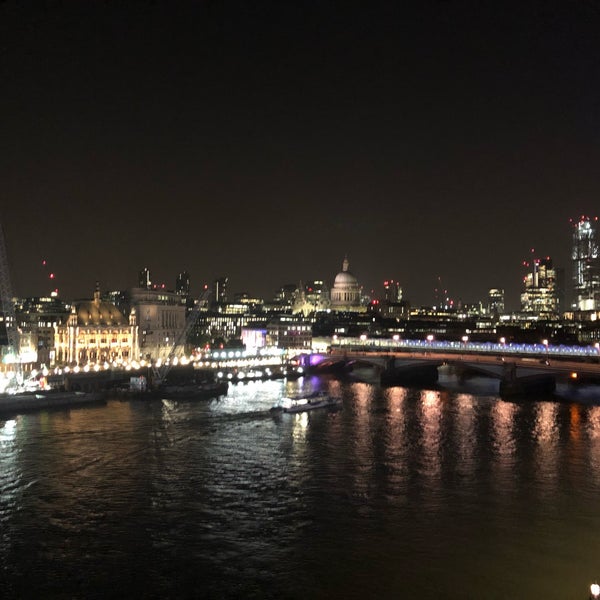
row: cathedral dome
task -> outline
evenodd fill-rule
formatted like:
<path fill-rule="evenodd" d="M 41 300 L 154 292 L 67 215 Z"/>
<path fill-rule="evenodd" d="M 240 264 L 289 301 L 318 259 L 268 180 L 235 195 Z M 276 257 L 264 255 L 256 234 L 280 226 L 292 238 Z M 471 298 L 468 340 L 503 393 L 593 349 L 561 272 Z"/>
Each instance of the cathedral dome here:
<path fill-rule="evenodd" d="M 346 256 L 343 262 L 342 271 L 337 274 L 334 281 L 334 287 L 347 286 L 358 286 L 358 282 L 355 276 L 348 270 L 349 266 L 349 262 Z"/>
<path fill-rule="evenodd" d="M 361 301 L 361 293 L 360 286 L 356 277 L 348 271 L 349 263 L 347 257 L 343 261 L 342 271 L 336 275 L 333 286 L 330 293 L 331 308 L 335 310 L 340 310 L 357 311 L 362 312 Z"/>
<path fill-rule="evenodd" d="M 341 286 L 356 285 L 357 281 L 356 277 L 348 271 L 342 271 L 337 274 L 334 281 L 334 286 Z"/>

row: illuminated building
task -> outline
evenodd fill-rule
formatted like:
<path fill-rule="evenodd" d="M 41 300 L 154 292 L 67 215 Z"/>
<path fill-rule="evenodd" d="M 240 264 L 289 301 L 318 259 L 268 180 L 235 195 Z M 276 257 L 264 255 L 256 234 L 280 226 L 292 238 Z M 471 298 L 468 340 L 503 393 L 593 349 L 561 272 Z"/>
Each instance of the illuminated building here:
<path fill-rule="evenodd" d="M 213 285 L 214 299 L 215 303 L 226 303 L 228 299 L 227 292 L 228 277 L 222 277 L 215 280 Z"/>
<path fill-rule="evenodd" d="M 529 263 L 524 263 L 531 269 L 524 278 L 524 291 L 521 295 L 521 311 L 525 313 L 529 313 L 537 315 L 541 317 L 549 317 L 558 315 L 558 299 L 556 283 L 556 273 L 551 259 L 548 257 L 544 259 L 536 258 L 532 259 Z"/>
<path fill-rule="evenodd" d="M 257 352 L 261 349 L 266 347 L 267 343 L 267 329 L 258 327 L 257 328 L 243 327 L 241 330 L 241 336 L 242 343 L 246 349 L 251 352 Z"/>
<path fill-rule="evenodd" d="M 385 280 L 383 283 L 383 298 L 381 301 L 377 300 L 373 300 L 370 307 L 372 311 L 379 313 L 383 318 L 403 318 L 407 317 L 410 310 L 409 303 L 403 300 L 403 291 L 398 282 L 391 280 Z"/>
<path fill-rule="evenodd" d="M 133 309 L 128 320 L 115 305 L 100 299 L 100 293 L 97 287 L 92 301 L 81 301 L 73 303 L 66 323 L 54 325 L 54 333 L 55 365 L 80 365 L 125 362 L 139 359 L 137 315 Z"/>
<path fill-rule="evenodd" d="M 273 346 L 282 349 L 299 349 L 310 350 L 312 346 L 312 327 L 311 323 L 300 318 L 287 315 L 282 315 L 276 318 L 270 319 L 267 325 L 267 329 L 266 342 L 267 346 Z"/>
<path fill-rule="evenodd" d="M 398 303 L 402 301 L 402 297 L 403 291 L 398 282 L 393 280 L 385 280 L 383 284 L 384 294 L 384 300 L 388 303 Z"/>
<path fill-rule="evenodd" d="M 55 359 L 55 328 L 65 323 L 70 312 L 70 307 L 55 296 L 48 297 L 32 297 L 16 301 L 15 310 L 20 331 L 21 351 L 35 358 L 32 360 L 39 366 L 52 364 Z"/>
<path fill-rule="evenodd" d="M 504 289 L 500 288 L 491 288 L 488 292 L 488 303 L 487 310 L 488 314 L 492 315 L 497 318 L 505 312 L 505 293 Z"/>
<path fill-rule="evenodd" d="M 337 311 L 356 312 L 365 312 L 368 308 L 361 303 L 361 292 L 360 287 L 356 278 L 349 270 L 349 262 L 346 256 L 343 262 L 342 271 L 336 275 L 333 286 L 330 293 L 330 304 L 331 310 Z"/>
<path fill-rule="evenodd" d="M 225 344 L 240 340 L 242 329 L 246 327 L 264 327 L 266 320 L 262 304 L 230 303 L 213 303 L 209 310 L 203 311 L 198 315 L 190 336 L 190 342 L 197 346 L 203 346 L 207 344 Z"/>
<path fill-rule="evenodd" d="M 491 288 L 488 293 L 488 313 L 497 317 L 505 312 L 505 294 L 504 289 L 498 288 Z"/>
<path fill-rule="evenodd" d="M 264 300 L 262 298 L 250 296 L 247 292 L 239 292 L 234 295 L 234 304 L 246 306 L 246 310 L 261 310 L 264 304 Z"/>
<path fill-rule="evenodd" d="M 597 229 L 597 216 L 592 219 L 583 215 L 577 222 L 571 221 L 573 228 L 572 245 L 573 309 L 581 311 L 593 311 L 600 308 L 600 285 L 599 252 Z"/>
<path fill-rule="evenodd" d="M 183 296 L 189 296 L 190 290 L 190 274 L 186 271 L 182 271 L 184 272 L 179 273 L 176 279 L 175 287 L 175 291 L 178 295 Z"/>
<path fill-rule="evenodd" d="M 138 287 L 146 289 L 151 289 L 151 283 L 150 272 L 148 268 L 145 268 L 139 272 L 138 283 Z"/>
<path fill-rule="evenodd" d="M 304 285 L 300 284 L 293 305 L 293 314 L 297 314 L 301 313 L 307 315 L 319 311 L 325 310 L 330 306 L 327 288 L 322 280 L 314 280 Z"/>
<path fill-rule="evenodd" d="M 285 284 L 277 291 L 274 298 L 274 302 L 276 305 L 287 306 L 291 307 L 295 300 L 299 292 L 297 284 Z"/>
<path fill-rule="evenodd" d="M 316 310 L 321 310 L 327 308 L 329 301 L 329 295 L 327 287 L 323 280 L 313 280 L 304 285 L 304 291 L 306 300 L 314 306 Z"/>
<path fill-rule="evenodd" d="M 140 356 L 145 359 L 151 359 L 166 358 L 170 352 L 174 344 L 185 328 L 186 314 L 186 307 L 181 301 L 181 296 L 173 292 L 140 288 L 132 288 L 129 293 L 130 311 L 137 311 L 139 328 L 139 346 Z"/>

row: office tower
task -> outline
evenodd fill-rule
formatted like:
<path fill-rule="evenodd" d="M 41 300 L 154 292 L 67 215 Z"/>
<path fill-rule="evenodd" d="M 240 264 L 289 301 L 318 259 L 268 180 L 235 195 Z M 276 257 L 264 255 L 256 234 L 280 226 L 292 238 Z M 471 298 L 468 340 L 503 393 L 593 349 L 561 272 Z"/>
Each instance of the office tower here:
<path fill-rule="evenodd" d="M 179 295 L 184 296 L 188 296 L 190 292 L 190 277 L 188 271 L 183 271 L 178 274 L 176 279 L 175 288 L 175 292 Z"/>
<path fill-rule="evenodd" d="M 545 258 L 535 258 L 526 264 L 530 269 L 524 278 L 524 290 L 521 296 L 521 308 L 522 312 L 535 314 L 544 317 L 549 317 L 558 314 L 558 300 L 556 282 L 556 274 L 552 261 L 549 256 Z"/>
<path fill-rule="evenodd" d="M 291 306 L 297 297 L 299 290 L 297 284 L 285 284 L 275 293 L 274 300 L 277 303 L 282 305 Z"/>
<path fill-rule="evenodd" d="M 599 252 L 597 232 L 598 217 L 591 218 L 582 215 L 578 221 L 571 220 L 573 229 L 572 240 L 572 256 L 573 308 L 581 311 L 594 310 L 600 308 L 600 283 Z"/>
<path fill-rule="evenodd" d="M 139 272 L 138 283 L 138 287 L 146 289 L 151 289 L 151 283 L 150 272 L 148 268 L 145 268 Z"/>
<path fill-rule="evenodd" d="M 304 284 L 304 292 L 306 301 L 318 308 L 324 308 L 328 302 L 328 290 L 323 280 L 314 280 Z"/>
<path fill-rule="evenodd" d="M 488 293 L 488 312 L 493 315 L 498 316 L 504 313 L 505 307 L 505 294 L 504 289 L 498 288 L 491 288 Z"/>
<path fill-rule="evenodd" d="M 214 293 L 214 301 L 218 303 L 227 303 L 227 289 L 228 277 L 222 277 L 215 280 L 213 289 Z"/>
<path fill-rule="evenodd" d="M 399 282 L 392 280 L 385 280 L 383 284 L 384 290 L 384 300 L 389 303 L 396 303 L 402 301 L 402 289 L 400 286 Z"/>

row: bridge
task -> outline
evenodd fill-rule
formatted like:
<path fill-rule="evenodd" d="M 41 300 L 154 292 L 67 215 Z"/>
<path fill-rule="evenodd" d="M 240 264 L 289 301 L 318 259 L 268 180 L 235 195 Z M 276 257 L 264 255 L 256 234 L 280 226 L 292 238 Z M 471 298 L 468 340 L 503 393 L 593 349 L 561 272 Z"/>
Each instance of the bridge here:
<path fill-rule="evenodd" d="M 557 381 L 568 381 L 572 383 L 600 383 L 600 354 L 598 345 L 588 346 L 553 346 L 547 343 L 530 345 L 524 344 L 449 342 L 438 342 L 431 340 L 401 340 L 369 339 L 363 338 L 346 338 L 333 343 L 327 354 L 312 354 L 303 365 L 312 370 L 341 370 L 355 373 L 388 385 L 424 385 L 437 383 L 439 366 L 448 365 L 461 380 L 476 374 L 500 380 L 499 393 L 504 396 L 550 393 L 554 391 Z"/>

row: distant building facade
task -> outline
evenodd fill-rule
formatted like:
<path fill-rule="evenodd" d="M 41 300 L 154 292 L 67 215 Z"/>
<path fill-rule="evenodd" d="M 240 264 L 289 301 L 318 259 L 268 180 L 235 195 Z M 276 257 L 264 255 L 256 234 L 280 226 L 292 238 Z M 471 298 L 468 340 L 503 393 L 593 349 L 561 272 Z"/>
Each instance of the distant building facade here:
<path fill-rule="evenodd" d="M 312 323 L 296 316 L 282 315 L 278 317 L 270 319 L 267 324 L 266 345 L 273 346 L 287 350 L 310 350 L 312 343 Z"/>
<path fill-rule="evenodd" d="M 145 359 L 163 359 L 167 357 L 176 341 L 184 331 L 186 320 L 186 308 L 180 295 L 173 292 L 140 288 L 132 288 L 129 292 L 130 311 L 136 311 L 139 327 L 139 352 L 141 357 Z"/>

